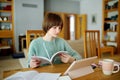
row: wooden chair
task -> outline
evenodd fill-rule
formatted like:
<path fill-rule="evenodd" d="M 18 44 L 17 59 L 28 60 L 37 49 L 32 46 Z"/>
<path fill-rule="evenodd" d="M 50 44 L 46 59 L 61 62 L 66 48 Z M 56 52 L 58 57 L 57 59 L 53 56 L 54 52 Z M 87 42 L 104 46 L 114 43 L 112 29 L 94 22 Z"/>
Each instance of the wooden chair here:
<path fill-rule="evenodd" d="M 27 30 L 26 33 L 26 49 L 23 49 L 23 51 L 25 55 L 25 56 L 27 60 L 29 46 L 31 41 L 36 38 L 44 35 L 46 33 L 42 30 Z"/>
<path fill-rule="evenodd" d="M 26 33 L 26 48 L 28 49 L 31 41 L 36 38 L 44 35 L 45 34 L 43 30 L 27 30 Z"/>
<path fill-rule="evenodd" d="M 98 58 L 101 58 L 101 54 L 106 52 L 110 52 L 113 57 L 114 51 L 114 47 L 104 46 L 105 47 L 100 47 L 100 34 L 99 30 L 86 30 L 84 33 L 84 53 L 85 51 L 84 56 L 85 58 L 93 56 L 98 56 Z"/>
<path fill-rule="evenodd" d="M 115 55 L 114 54 L 114 47 L 110 46 L 103 46 L 105 47 L 101 47 L 101 53 L 111 53 L 111 56 Z"/>
<path fill-rule="evenodd" d="M 85 30 L 84 35 L 84 56 L 85 58 L 89 57 L 96 56 L 100 57 L 100 34 L 98 30 Z"/>

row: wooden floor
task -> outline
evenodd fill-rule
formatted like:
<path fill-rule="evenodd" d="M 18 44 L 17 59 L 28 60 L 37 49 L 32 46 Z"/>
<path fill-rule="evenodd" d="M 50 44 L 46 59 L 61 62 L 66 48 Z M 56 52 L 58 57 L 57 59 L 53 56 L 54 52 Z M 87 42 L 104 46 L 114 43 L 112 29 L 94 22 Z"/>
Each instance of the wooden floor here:
<path fill-rule="evenodd" d="M 11 55 L 7 56 L 0 56 L 0 60 L 4 60 L 13 59 Z"/>
<path fill-rule="evenodd" d="M 22 67 L 20 64 L 18 59 L 13 59 L 12 56 L 0 56 L 0 80 L 4 80 L 2 79 L 3 73 L 2 75 L 3 71 L 4 71 L 16 69 L 21 69 Z"/>

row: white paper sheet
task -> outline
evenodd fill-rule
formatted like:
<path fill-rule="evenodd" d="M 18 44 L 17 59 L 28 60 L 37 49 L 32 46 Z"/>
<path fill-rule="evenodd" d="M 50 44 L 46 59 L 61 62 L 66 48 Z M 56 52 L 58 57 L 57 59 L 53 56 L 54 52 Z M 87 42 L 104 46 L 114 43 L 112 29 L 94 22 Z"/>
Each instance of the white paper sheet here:
<path fill-rule="evenodd" d="M 40 73 L 36 71 L 32 71 L 34 70 L 30 71 L 20 72 L 18 72 L 10 76 L 3 80 L 57 80 L 61 74 L 62 73 Z"/>

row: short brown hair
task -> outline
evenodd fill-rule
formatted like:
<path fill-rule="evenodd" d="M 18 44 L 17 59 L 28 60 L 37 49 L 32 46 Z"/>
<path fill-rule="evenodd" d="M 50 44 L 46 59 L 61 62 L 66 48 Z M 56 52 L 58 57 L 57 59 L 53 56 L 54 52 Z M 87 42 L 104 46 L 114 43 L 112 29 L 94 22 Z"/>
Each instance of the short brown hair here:
<path fill-rule="evenodd" d="M 63 24 L 63 22 L 61 18 L 58 14 L 50 13 L 48 13 L 45 17 L 44 21 L 43 22 L 43 27 L 42 27 L 45 32 L 46 32 L 51 28 L 54 26 L 61 26 L 61 30 L 62 30 Z"/>

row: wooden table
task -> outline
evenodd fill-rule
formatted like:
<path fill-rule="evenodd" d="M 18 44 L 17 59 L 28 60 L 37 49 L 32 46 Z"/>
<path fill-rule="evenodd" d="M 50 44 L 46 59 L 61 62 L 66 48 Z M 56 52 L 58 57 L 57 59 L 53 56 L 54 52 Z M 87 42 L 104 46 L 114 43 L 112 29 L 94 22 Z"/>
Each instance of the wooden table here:
<path fill-rule="evenodd" d="M 37 70 L 39 72 L 45 72 L 60 73 L 64 73 L 69 66 L 71 65 L 69 64 L 59 64 L 55 65 L 51 65 L 38 68 L 33 69 L 29 68 L 18 69 L 14 70 L 4 71 L 3 74 L 3 78 L 5 78 L 19 71 L 24 71 L 33 70 Z M 101 68 L 95 68 L 97 69 L 93 69 L 96 71 L 92 73 L 78 78 L 72 80 L 120 80 L 120 71 L 117 73 L 113 74 L 109 76 L 104 75 L 102 72 Z M 110 58 L 116 60 L 114 61 L 119 61 L 120 63 L 120 55 L 115 55 L 112 57 L 108 57 Z M 104 58 L 106 58 L 105 56 Z"/>

